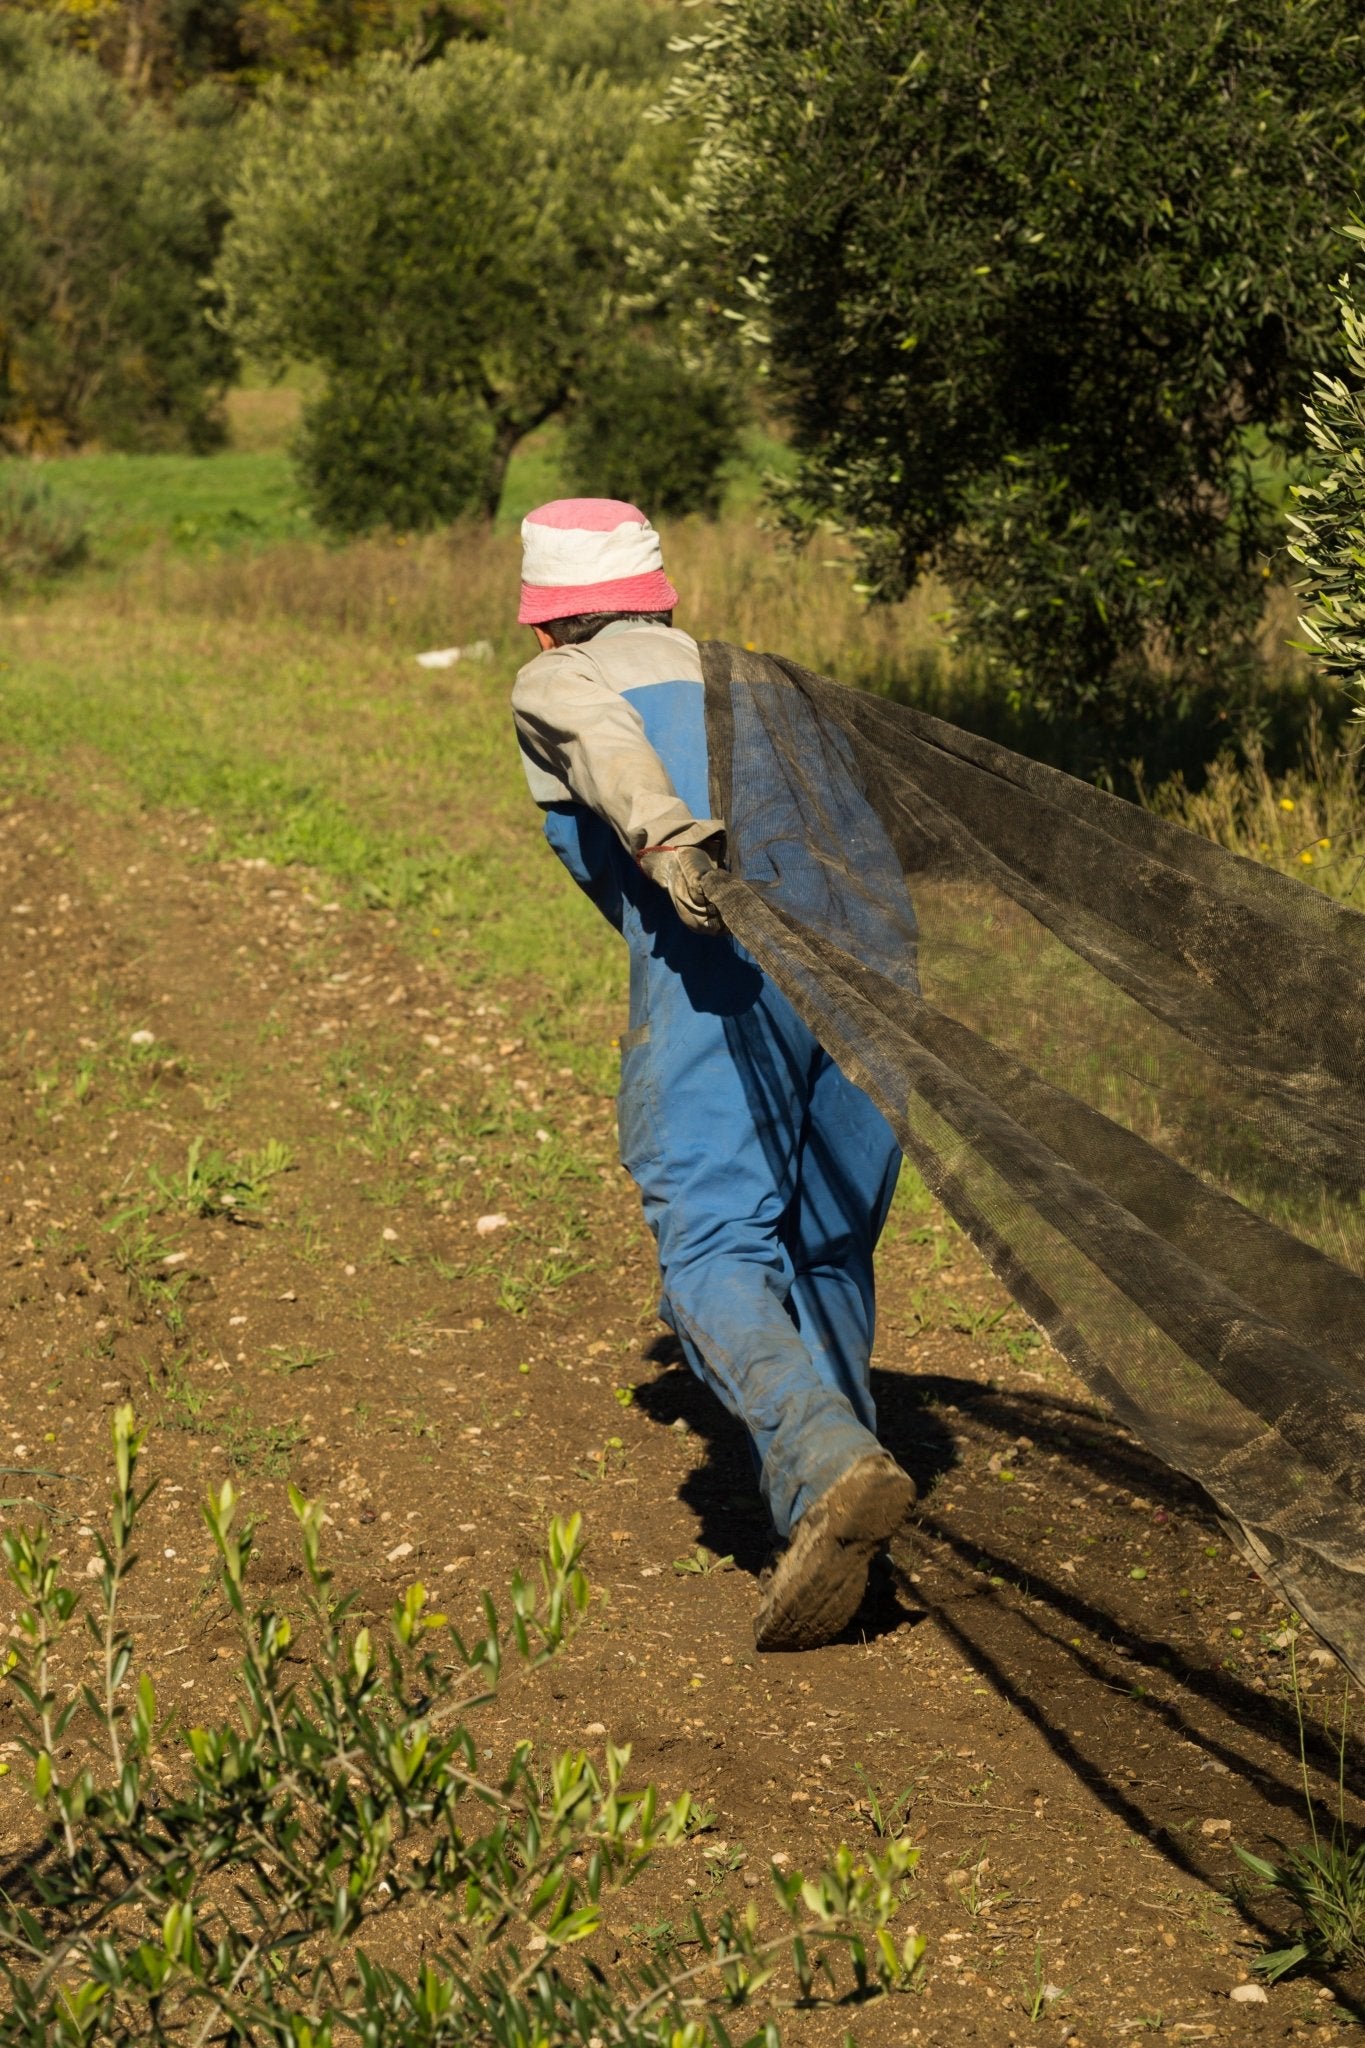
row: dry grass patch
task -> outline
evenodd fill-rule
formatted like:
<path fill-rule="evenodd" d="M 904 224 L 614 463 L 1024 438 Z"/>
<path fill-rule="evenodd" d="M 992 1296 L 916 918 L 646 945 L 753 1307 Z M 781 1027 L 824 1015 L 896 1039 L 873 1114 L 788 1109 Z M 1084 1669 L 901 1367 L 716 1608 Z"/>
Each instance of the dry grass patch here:
<path fill-rule="evenodd" d="M 1331 895 L 1365 908 L 1365 784 L 1359 747 L 1331 747 L 1315 719 L 1301 767 L 1278 779 L 1267 772 L 1262 749 L 1254 738 L 1245 743 L 1242 759 L 1226 753 L 1213 764 L 1202 790 L 1192 794 L 1181 777 L 1165 784 L 1149 799 L 1151 808 L 1222 846 L 1292 874 Z"/>
<path fill-rule="evenodd" d="M 472 524 L 425 536 L 371 538 L 334 548 L 320 541 L 286 542 L 261 551 L 234 549 L 204 560 L 155 553 L 90 602 L 125 616 L 162 611 L 261 624 L 286 620 L 295 626 L 354 635 L 411 650 L 489 640 L 509 666 L 530 652 L 530 637 L 516 627 L 520 549 L 517 534 Z M 812 667 L 884 687 L 928 665 L 946 667 L 946 592 L 928 582 L 902 605 L 869 609 L 851 586 L 849 551 L 832 539 L 795 554 L 753 521 L 712 524 L 687 519 L 664 526 L 665 557 L 682 595 L 678 621 L 696 634 L 782 651 Z"/>

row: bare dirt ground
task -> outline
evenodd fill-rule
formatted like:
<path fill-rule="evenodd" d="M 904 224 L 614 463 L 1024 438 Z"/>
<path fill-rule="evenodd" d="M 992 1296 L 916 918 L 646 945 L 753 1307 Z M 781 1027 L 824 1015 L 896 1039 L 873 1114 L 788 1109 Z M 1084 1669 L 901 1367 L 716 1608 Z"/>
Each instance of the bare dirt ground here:
<path fill-rule="evenodd" d="M 612 1943 L 629 1960 L 683 1940 L 688 1908 L 764 1899 L 770 1858 L 812 1867 L 841 1839 L 873 1844 L 875 1798 L 924 1849 L 905 1913 L 930 1939 L 923 1989 L 863 2010 L 790 2016 L 793 2041 L 1095 2043 L 1153 2030 L 1183 2041 L 1326 2039 L 1358 2021 L 1365 1984 L 1300 1976 L 1247 2003 L 1230 1996 L 1279 1925 L 1238 1881 L 1233 1842 L 1257 1851 L 1307 1835 L 1283 1606 L 1248 1573 L 1198 1493 L 1150 1460 L 1023 1329 L 963 1241 L 939 1216 L 901 1212 L 885 1253 L 878 1389 L 887 1443 L 918 1476 L 924 1499 L 848 1640 L 806 1657 L 754 1655 L 749 1624 L 767 1541 L 743 1443 L 659 1338 L 650 1247 L 614 1152 L 611 1102 L 564 1071 L 539 1071 L 519 1038 L 515 992 L 479 998 L 402 950 L 394 920 L 340 911 L 304 872 L 207 859 L 202 823 L 19 799 L 0 815 L 0 1224 L 0 1408 L 7 1516 L 50 1514 L 77 1577 L 103 1506 L 110 1409 L 130 1397 L 151 1427 L 148 1465 L 160 1475 L 132 1595 L 142 1657 L 184 1726 L 228 1712 L 235 1672 L 198 1502 L 229 1470 L 262 1520 L 256 1581 L 287 1606 L 298 1577 L 285 1477 L 326 1504 L 336 1574 L 379 1612 L 416 1576 L 457 1616 L 534 1559 L 551 1513 L 582 1509 L 597 1600 L 566 1655 L 505 1691 L 480 1730 L 495 1755 L 525 1734 L 547 1749 L 629 1741 L 634 1775 L 701 1798 L 715 1819 L 613 1906 Z M 241 1159 L 275 1141 L 290 1153 L 248 1221 L 190 1213 L 174 1191 L 193 1141 Z M 1337 1768 L 1322 1722 L 1341 1708 L 1341 1675 L 1300 1639 L 1310 1783 L 1329 1813 Z M 0 1782 L 0 1854 L 22 1858 L 37 1830 L 19 1770 Z M 559 1159 L 552 1185 L 517 1176 L 519 1156 Z M 0 1753 L 13 1754 L 9 1707 L 0 1709 Z"/>

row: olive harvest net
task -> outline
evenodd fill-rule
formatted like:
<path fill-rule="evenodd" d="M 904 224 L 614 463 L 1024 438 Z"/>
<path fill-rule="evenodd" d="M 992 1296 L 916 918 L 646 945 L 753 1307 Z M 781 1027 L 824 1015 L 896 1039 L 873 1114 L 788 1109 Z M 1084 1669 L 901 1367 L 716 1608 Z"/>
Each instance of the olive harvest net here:
<path fill-rule="evenodd" d="M 922 713 L 838 685 L 788 662 L 712 642 L 703 648 L 713 811 L 729 828 L 729 867 L 710 887 L 727 927 L 785 993 L 829 1053 L 888 1117 L 908 1157 L 1024 1309 L 1125 1426 L 1206 1489 L 1257 1565 L 1362 1680 L 1365 1659 L 1365 916 L 1135 806 Z"/>

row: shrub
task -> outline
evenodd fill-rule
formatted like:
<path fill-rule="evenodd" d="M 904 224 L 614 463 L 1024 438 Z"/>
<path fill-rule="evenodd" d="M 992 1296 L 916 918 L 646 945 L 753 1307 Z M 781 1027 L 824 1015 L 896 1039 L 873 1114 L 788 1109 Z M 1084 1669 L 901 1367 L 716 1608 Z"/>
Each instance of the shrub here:
<path fill-rule="evenodd" d="M 56 1660 L 70 1651 L 83 1595 L 65 1585 L 46 1530 L 10 1530 L 2 1553 L 21 1602 L 8 1666 L 47 1833 L 0 1900 L 0 1973 L 8 1993 L 0 2041 L 14 2048 L 86 2048 L 95 2043 L 199 2044 L 211 2038 L 283 2048 L 325 2048 L 356 2037 L 370 2048 L 603 2048 L 700 2048 L 729 2038 L 705 2010 L 704 1979 L 726 2008 L 744 2008 L 787 1955 L 804 1997 L 842 1948 L 860 1993 L 911 1982 L 923 1956 L 921 1937 L 894 1942 L 888 1928 L 917 1853 L 901 1842 L 862 1863 L 845 1850 L 812 1882 L 772 1873 L 783 1932 L 765 1941 L 752 1912 L 709 1929 L 694 1915 L 699 1962 L 676 1981 L 657 1969 L 613 1981 L 596 1965 L 568 1966 L 565 1954 L 600 1926 L 603 1899 L 686 1832 L 695 1815 L 686 1795 L 670 1807 L 625 1786 L 628 1752 L 608 1745 L 602 1771 L 578 1751 L 539 1766 L 529 1743 L 517 1743 L 500 1774 L 484 1764 L 473 1724 L 494 1699 L 506 1656 L 532 1666 L 555 1654 L 587 1602 L 577 1519 L 552 1524 L 538 1590 L 514 1580 L 506 1624 L 485 1595 L 483 1635 L 468 1645 L 412 1585 L 380 1635 L 353 1623 L 351 1598 L 337 1598 L 321 1554 L 322 1512 L 290 1489 L 303 1547 L 306 1643 L 294 1648 L 289 1619 L 246 1595 L 253 1533 L 228 1482 L 204 1510 L 220 1558 L 220 1587 L 240 1633 L 242 1693 L 233 1723 L 191 1729 L 175 1755 L 148 1676 L 133 1680 L 134 1644 L 121 1615 L 138 1514 L 152 1488 L 138 1488 L 141 1436 L 127 1406 L 115 1413 L 113 1506 L 86 1621 L 94 1647 L 91 1681 L 60 1696 Z M 391 1956 L 413 1945 L 403 1914 L 421 1900 L 440 1908 L 445 1939 L 434 1945 L 428 1920 L 413 1968 L 378 1960 L 363 1943 L 388 1931 Z M 302 1647 L 312 1659 L 296 1681 L 285 1674 Z"/>
<path fill-rule="evenodd" d="M 18 464 L 0 470 L 0 590 L 11 584 L 61 574 L 79 565 L 88 554 L 89 530 L 83 510 L 57 497 L 47 483 Z"/>
<path fill-rule="evenodd" d="M 614 497 L 634 502 L 662 517 L 698 512 L 714 517 L 720 508 L 724 465 L 735 454 L 744 411 L 732 380 L 690 366 L 668 345 L 637 338 L 620 345 L 593 364 L 567 421 L 561 464 L 570 492 Z"/>
<path fill-rule="evenodd" d="M 222 195 L 229 159 L 228 102 L 208 87 L 186 96 L 173 118 L 135 100 L 104 73 L 93 58 L 57 48 L 34 23 L 0 12 L 0 445 L 18 453 L 65 448 L 95 436 L 114 447 L 203 449 L 222 436 L 218 402 L 235 360 L 230 343 L 209 324 L 202 278 L 213 262 L 224 217 Z"/>
<path fill-rule="evenodd" d="M 1284 1948 L 1263 1953 L 1252 1967 L 1272 1983 L 1308 1962 L 1326 1970 L 1358 1967 L 1365 1958 L 1365 1842 L 1349 1840 L 1343 1832 L 1329 1840 L 1280 1848 L 1280 1861 L 1271 1861 L 1234 1844 L 1238 1856 L 1262 1883 L 1265 1893 L 1282 1898 L 1298 1910 L 1303 1932 Z"/>
<path fill-rule="evenodd" d="M 684 218 L 665 221 L 660 250 L 689 249 L 699 318 L 721 313 L 746 333 L 792 422 L 802 467 L 787 509 L 798 526 L 828 518 L 856 540 L 865 588 L 893 597 L 936 564 L 954 587 L 960 632 L 988 654 L 999 684 L 1056 718 L 1089 723 L 1120 758 L 1135 698 L 1167 723 L 1251 657 L 1269 557 L 1281 546 L 1275 475 L 1303 439 L 1299 394 L 1331 346 L 1324 291 L 1335 265 L 1334 231 L 1365 168 L 1357 9 L 1346 0 L 1132 8 L 1123 0 L 1009 0 L 985 9 L 965 0 L 727 0 L 674 87 L 673 106 L 706 126 Z"/>
<path fill-rule="evenodd" d="M 300 479 L 317 523 L 335 534 L 356 535 L 383 525 L 402 533 L 448 523 L 467 513 L 493 515 L 502 478 L 494 462 L 494 427 L 486 407 L 466 391 L 427 392 L 419 388 L 378 389 L 362 376 L 340 375 L 306 409 L 294 452 Z"/>

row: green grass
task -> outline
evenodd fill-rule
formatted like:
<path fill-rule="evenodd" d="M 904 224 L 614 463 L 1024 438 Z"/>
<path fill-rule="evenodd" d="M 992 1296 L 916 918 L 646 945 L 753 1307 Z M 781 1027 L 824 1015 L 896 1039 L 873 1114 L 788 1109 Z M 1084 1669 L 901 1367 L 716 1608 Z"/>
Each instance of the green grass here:
<path fill-rule="evenodd" d="M 81 454 L 48 463 L 44 472 L 58 500 L 83 507 L 89 516 L 93 549 L 99 561 L 120 562 L 157 543 L 187 549 L 266 542 L 305 535 L 314 530 L 300 497 L 287 454 L 278 449 L 247 452 L 228 451 L 210 456 L 172 455 Z"/>
<path fill-rule="evenodd" d="M 0 778 L 23 787 L 36 767 L 59 779 L 59 763 L 79 756 L 103 787 L 105 801 L 200 812 L 217 826 L 216 852 L 317 868 L 356 906 L 399 917 L 421 950 L 443 954 L 461 981 L 521 983 L 531 1030 L 549 1055 L 594 1035 L 581 1016 L 617 987 L 620 969 L 605 926 L 552 862 L 524 787 L 506 706 L 510 666 L 472 671 L 454 706 L 414 668 L 287 632 L 224 633 L 206 660 L 202 622 L 164 615 L 150 632 L 96 631 L 72 665 L 65 633 L 42 634 L 43 650 L 0 673 L 0 688 L 11 766 Z M 63 606 L 33 624 L 57 626 Z"/>
<path fill-rule="evenodd" d="M 729 466 L 722 516 L 730 517 L 743 513 L 755 513 L 761 508 L 766 478 L 770 473 L 787 480 L 795 475 L 798 460 L 789 444 L 756 424 L 745 430 L 739 451 Z"/>
<path fill-rule="evenodd" d="M 45 474 L 92 505 L 105 565 L 15 609 L 0 656 L 1 788 L 71 787 L 72 771 L 107 804 L 197 812 L 215 827 L 213 851 L 317 869 L 334 893 L 401 926 L 408 943 L 440 958 L 457 978 L 507 997 L 539 1053 L 610 1078 L 612 1028 L 623 1001 L 623 957 L 611 934 L 549 856 L 524 785 L 507 709 L 508 686 L 530 643 L 513 625 L 517 579 L 516 522 L 528 505 L 559 487 L 555 426 L 529 437 L 512 465 L 499 528 L 327 549 L 308 537 L 280 442 L 299 393 L 286 386 L 239 392 L 233 428 L 259 445 L 207 458 L 88 455 L 48 465 Z M 946 675 L 937 593 L 868 613 L 849 590 L 847 552 L 824 540 L 796 559 L 782 554 L 737 510 L 717 527 L 690 520 L 669 526 L 665 543 L 692 630 L 782 649 L 816 668 L 873 684 L 925 664 Z M 1254 828 L 1261 857 L 1291 861 L 1321 887 L 1359 865 L 1358 790 L 1353 775 L 1330 804 L 1297 782 L 1291 799 L 1262 772 L 1252 817 L 1245 776 L 1200 829 L 1241 846 Z M 783 463 L 783 449 L 755 428 L 730 485 L 736 503 L 752 502 L 762 468 Z M 492 658 L 430 673 L 415 665 L 421 648 L 489 640 Z M 1064 1027 L 1040 991 L 1041 1029 Z"/>
<path fill-rule="evenodd" d="M 215 827 L 214 852 L 309 866 L 347 901 L 398 922 L 410 944 L 439 956 L 461 982 L 506 991 L 537 1051 L 608 1078 L 624 984 L 622 949 L 546 850 L 512 737 L 507 698 L 513 674 L 533 649 L 514 623 L 518 567 L 515 525 L 329 548 L 303 537 L 252 547 L 202 545 L 211 529 L 247 538 L 247 520 L 285 519 L 284 455 L 267 449 L 205 458 L 83 456 L 49 468 L 75 489 L 83 476 L 103 485 L 107 565 L 15 607 L 0 657 L 0 717 L 7 742 L 0 788 L 85 786 L 106 804 L 198 813 Z M 866 614 L 828 546 L 796 563 L 739 517 L 717 527 L 689 520 L 669 527 L 665 543 L 695 631 L 785 647 L 814 666 L 829 667 L 843 648 L 854 673 L 900 673 L 909 649 L 934 642 L 928 602 Z M 555 487 L 553 431 L 530 438 L 508 480 L 507 516 Z M 433 673 L 413 660 L 423 648 L 488 640 L 491 656 Z M 151 534 L 170 544 L 113 556 Z M 767 460 L 772 448 L 755 439 L 753 461 Z"/>
<path fill-rule="evenodd" d="M 498 514 L 498 524 L 506 529 L 519 527 L 521 520 L 536 506 L 566 493 L 560 467 L 562 432 L 558 421 L 552 421 L 525 439 L 510 461 Z"/>
<path fill-rule="evenodd" d="M 160 546 L 191 552 L 314 537 L 317 533 L 294 474 L 288 447 L 299 391 L 289 384 L 267 388 L 254 385 L 232 395 L 230 410 L 237 445 L 211 455 L 84 453 L 51 460 L 42 471 L 58 502 L 86 512 L 97 565 L 119 567 L 147 549 Z M 560 467 L 561 426 L 553 420 L 527 438 L 511 460 L 498 518 L 500 528 L 515 529 L 530 509 L 566 490 Z M 752 511 L 760 500 L 766 471 L 789 471 L 793 461 L 783 443 L 756 426 L 748 431 L 728 473 L 726 512 Z M 0 468 L 27 475 L 29 466 L 13 463 Z"/>

